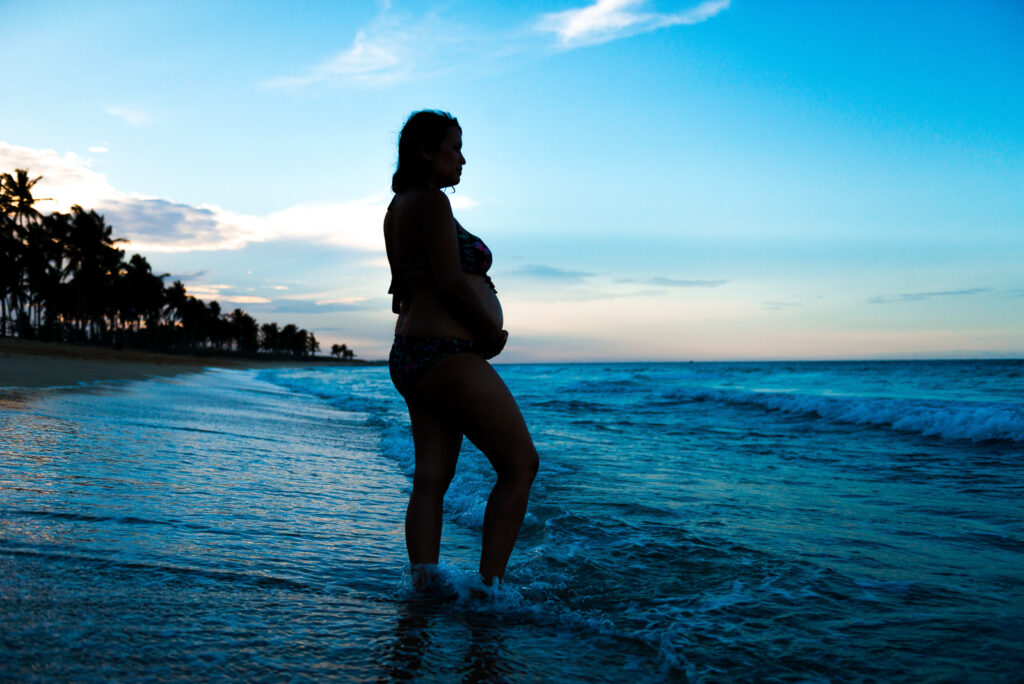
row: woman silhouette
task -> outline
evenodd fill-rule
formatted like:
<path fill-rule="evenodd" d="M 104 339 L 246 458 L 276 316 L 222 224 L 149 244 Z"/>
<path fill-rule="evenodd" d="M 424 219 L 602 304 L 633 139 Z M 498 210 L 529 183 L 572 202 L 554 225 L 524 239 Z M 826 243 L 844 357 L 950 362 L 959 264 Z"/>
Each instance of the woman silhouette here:
<path fill-rule="evenodd" d="M 462 153 L 462 131 L 456 119 L 444 112 L 422 111 L 411 114 L 400 133 L 397 169 L 391 182 L 394 195 L 384 221 L 384 234 L 392 278 L 393 311 L 399 315 L 389 364 L 392 380 L 408 405 L 415 449 L 415 475 L 404 527 L 415 587 L 424 588 L 439 557 L 443 498 L 452 478 L 464 435 L 482 451 L 494 468 L 498 479 L 489 497 L 485 513 L 479 572 L 487 586 L 502 578 L 526 510 L 528 494 L 538 466 L 538 456 L 520 411 L 508 388 L 487 361 L 501 352 L 507 339 L 497 292 L 486 273 L 491 264 L 491 253 L 481 240 L 467 232 L 455 219 L 443 189 L 458 184 L 466 160 Z"/>

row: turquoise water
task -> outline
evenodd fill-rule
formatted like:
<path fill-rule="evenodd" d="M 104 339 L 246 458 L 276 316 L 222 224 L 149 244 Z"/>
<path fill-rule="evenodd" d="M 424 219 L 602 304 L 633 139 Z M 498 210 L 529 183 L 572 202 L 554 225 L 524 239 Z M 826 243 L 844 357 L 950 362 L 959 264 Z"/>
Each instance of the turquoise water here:
<path fill-rule="evenodd" d="M 0 680 L 231 679 L 261 680 L 578 681 L 1018 681 L 1024 660 L 1024 362 L 938 362 L 502 365 L 500 371 L 520 401 L 541 455 L 541 468 L 503 589 L 487 600 L 471 599 L 483 509 L 493 476 L 484 458 L 467 444 L 446 503 L 442 576 L 449 589 L 433 597 L 418 597 L 409 587 L 401 525 L 414 461 L 407 417 L 383 367 L 229 371 L 50 390 L 0 389 Z"/>

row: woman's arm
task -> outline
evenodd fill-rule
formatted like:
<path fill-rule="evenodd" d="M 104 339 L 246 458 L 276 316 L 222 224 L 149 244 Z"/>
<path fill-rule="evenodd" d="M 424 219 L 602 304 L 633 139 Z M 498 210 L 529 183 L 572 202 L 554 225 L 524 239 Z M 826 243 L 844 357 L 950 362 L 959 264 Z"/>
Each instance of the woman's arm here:
<path fill-rule="evenodd" d="M 448 198 L 440 190 L 426 194 L 420 201 L 419 213 L 422 218 L 422 233 L 436 287 L 454 317 L 470 329 L 486 349 L 500 349 L 507 335 L 500 329 L 500 321 L 494 317 L 469 284 L 462 269 L 455 221 Z"/>
<path fill-rule="evenodd" d="M 396 314 L 400 313 L 400 293 L 395 291 L 395 265 L 397 258 L 393 251 L 393 242 L 392 238 L 394 227 L 393 213 L 392 209 L 395 203 L 394 198 L 389 205 L 385 217 L 383 227 L 387 257 L 389 264 L 389 268 L 391 275 L 391 285 L 388 291 L 392 296 L 392 311 Z"/>

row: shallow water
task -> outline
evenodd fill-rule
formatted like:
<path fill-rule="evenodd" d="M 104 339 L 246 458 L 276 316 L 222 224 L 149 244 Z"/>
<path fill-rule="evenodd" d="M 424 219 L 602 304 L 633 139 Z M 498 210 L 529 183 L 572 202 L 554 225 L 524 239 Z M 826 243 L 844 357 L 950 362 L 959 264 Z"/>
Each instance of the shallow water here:
<path fill-rule="evenodd" d="M 216 370 L 184 377 L 40 391 L 5 390 L 0 405 L 0 676 L 20 680 L 180 679 L 227 677 L 239 679 L 693 681 L 1015 681 L 1024 665 L 1024 362 L 878 362 L 874 363 L 612 364 L 502 366 L 499 370 L 519 399 L 541 454 L 541 468 L 504 588 L 486 600 L 471 599 L 483 512 L 493 475 L 482 456 L 467 444 L 447 500 L 439 593 L 419 597 L 409 589 L 401 524 L 414 460 L 407 418 L 383 368 Z"/>

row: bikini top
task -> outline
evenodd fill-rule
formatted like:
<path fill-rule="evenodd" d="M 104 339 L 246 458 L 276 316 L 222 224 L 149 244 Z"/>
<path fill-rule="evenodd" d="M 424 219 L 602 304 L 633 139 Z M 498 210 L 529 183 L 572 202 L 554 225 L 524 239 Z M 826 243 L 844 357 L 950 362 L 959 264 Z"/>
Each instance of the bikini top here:
<path fill-rule="evenodd" d="M 461 268 L 464 272 L 483 276 L 491 289 L 496 292 L 494 285 L 487 273 L 491 266 L 493 260 L 492 253 L 482 240 L 468 232 L 456 222 L 457 237 Z M 403 260 L 396 269 L 392 270 L 392 280 L 388 292 L 393 295 L 393 312 L 399 313 L 399 301 L 407 292 L 407 286 L 404 276 L 407 272 L 415 270 L 430 270 L 430 264 L 428 256 L 424 250 L 409 259 Z"/>

